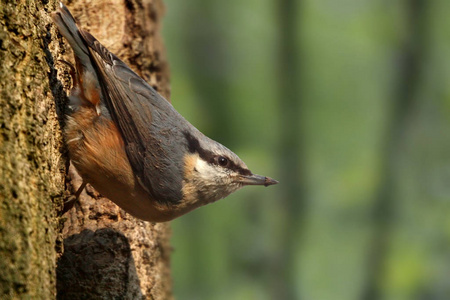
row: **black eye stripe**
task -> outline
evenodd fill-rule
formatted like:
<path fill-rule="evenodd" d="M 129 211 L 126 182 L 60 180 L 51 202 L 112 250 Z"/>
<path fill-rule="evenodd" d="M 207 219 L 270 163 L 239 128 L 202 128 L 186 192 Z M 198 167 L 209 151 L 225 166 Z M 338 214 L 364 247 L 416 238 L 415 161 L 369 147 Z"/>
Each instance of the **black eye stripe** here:
<path fill-rule="evenodd" d="M 191 153 L 197 153 L 204 160 L 212 164 L 220 165 L 218 161 L 218 157 L 222 157 L 226 159 L 227 163 L 225 167 L 228 169 L 235 171 L 242 175 L 250 175 L 253 173 L 249 170 L 241 167 L 237 165 L 230 159 L 224 156 L 218 156 L 211 152 L 202 148 L 201 147 L 198 139 L 193 136 L 187 132 L 183 132 L 187 142 L 187 150 Z"/>

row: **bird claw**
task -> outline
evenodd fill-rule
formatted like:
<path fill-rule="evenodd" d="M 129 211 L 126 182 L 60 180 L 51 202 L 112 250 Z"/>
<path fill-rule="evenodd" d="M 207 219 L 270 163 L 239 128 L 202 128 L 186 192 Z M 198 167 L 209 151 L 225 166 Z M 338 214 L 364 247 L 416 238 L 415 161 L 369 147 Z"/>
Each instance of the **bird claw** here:
<path fill-rule="evenodd" d="M 80 186 L 77 191 L 74 195 L 70 195 L 66 198 L 65 199 L 62 211 L 61 210 L 60 215 L 62 215 L 64 214 L 72 208 L 79 198 L 79 197 L 81 193 L 85 187 L 87 183 L 88 182 L 83 181 L 83 182 Z"/>

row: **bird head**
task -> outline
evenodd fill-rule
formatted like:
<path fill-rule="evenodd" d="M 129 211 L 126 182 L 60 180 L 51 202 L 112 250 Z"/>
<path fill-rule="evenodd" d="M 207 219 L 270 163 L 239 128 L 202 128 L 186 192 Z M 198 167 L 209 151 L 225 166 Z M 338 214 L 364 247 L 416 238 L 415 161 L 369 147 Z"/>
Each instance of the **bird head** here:
<path fill-rule="evenodd" d="M 214 202 L 225 197 L 239 189 L 247 185 L 262 185 L 266 186 L 278 183 L 277 181 L 268 177 L 253 174 L 242 160 L 233 152 L 221 144 L 209 138 L 198 132 L 195 136 L 190 133 L 184 132 L 187 142 L 187 153 L 184 159 L 185 164 L 184 171 L 184 182 L 183 189 L 185 200 L 189 198 L 196 199 L 201 202 L 201 205 Z"/>

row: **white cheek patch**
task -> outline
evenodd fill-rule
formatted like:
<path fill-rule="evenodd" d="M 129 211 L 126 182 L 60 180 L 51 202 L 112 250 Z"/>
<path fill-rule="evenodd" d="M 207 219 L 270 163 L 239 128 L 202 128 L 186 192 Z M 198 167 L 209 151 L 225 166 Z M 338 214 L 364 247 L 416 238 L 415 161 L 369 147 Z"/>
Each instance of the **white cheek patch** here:
<path fill-rule="evenodd" d="M 216 168 L 215 168 L 206 162 L 202 159 L 197 159 L 195 166 L 195 168 L 202 178 L 206 180 L 210 179 L 214 179 L 217 175 L 217 171 Z"/>
<path fill-rule="evenodd" d="M 198 186 L 204 193 L 209 194 L 207 203 L 213 202 L 225 197 L 231 193 L 235 191 L 241 187 L 241 185 L 233 184 L 232 179 L 229 175 L 226 170 L 221 167 L 207 163 L 207 162 L 200 158 L 197 158 L 194 165 L 195 170 L 194 172 Z"/>

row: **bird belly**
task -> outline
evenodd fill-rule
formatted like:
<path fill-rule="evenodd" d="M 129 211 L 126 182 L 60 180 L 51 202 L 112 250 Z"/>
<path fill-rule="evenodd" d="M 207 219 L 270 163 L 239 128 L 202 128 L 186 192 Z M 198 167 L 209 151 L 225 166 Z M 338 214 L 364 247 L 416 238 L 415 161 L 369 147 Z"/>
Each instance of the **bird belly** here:
<path fill-rule="evenodd" d="M 89 183 L 100 193 L 131 214 L 141 219 L 155 222 L 166 221 L 169 217 L 164 206 L 155 201 L 137 182 L 125 151 L 123 139 L 113 121 L 101 115 L 99 116 L 93 107 L 81 106 L 72 114 L 68 117 L 65 130 L 65 138 L 71 160 L 83 179 Z"/>

